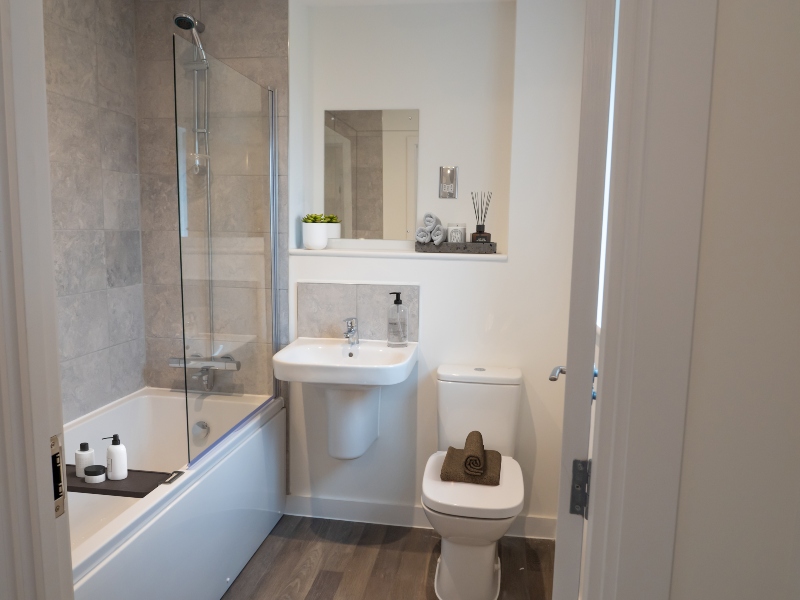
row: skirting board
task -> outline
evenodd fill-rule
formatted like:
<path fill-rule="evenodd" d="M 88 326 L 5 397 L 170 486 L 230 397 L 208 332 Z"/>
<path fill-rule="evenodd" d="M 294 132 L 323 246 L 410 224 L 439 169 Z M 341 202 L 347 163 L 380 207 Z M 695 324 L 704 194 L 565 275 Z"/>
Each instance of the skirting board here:
<path fill-rule="evenodd" d="M 285 513 L 290 515 L 381 524 L 397 526 L 431 528 L 421 506 L 413 506 L 389 504 L 289 495 L 286 502 Z M 509 536 L 548 539 L 555 539 L 556 519 L 551 517 L 543 517 L 527 515 L 519 515 L 508 532 Z"/>

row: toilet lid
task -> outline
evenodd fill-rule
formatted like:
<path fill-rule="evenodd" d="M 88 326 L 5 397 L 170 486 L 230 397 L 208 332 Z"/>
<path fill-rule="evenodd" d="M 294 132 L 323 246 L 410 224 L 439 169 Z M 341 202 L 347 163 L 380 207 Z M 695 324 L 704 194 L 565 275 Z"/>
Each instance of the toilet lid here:
<path fill-rule="evenodd" d="M 449 515 L 488 519 L 499 519 L 517 516 L 523 507 L 524 489 L 521 467 L 512 457 L 502 456 L 500 482 L 498 486 L 491 486 L 466 483 L 441 481 L 441 469 L 446 453 L 441 451 L 432 455 L 428 460 L 423 477 L 422 494 L 423 503 L 432 510 Z"/>

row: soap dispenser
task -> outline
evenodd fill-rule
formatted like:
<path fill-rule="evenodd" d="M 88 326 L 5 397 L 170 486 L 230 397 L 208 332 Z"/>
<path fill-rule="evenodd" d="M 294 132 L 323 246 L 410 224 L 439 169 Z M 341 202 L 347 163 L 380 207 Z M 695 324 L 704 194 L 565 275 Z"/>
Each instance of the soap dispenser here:
<path fill-rule="evenodd" d="M 389 306 L 388 313 L 388 347 L 406 347 L 408 344 L 408 313 L 407 308 L 403 305 L 400 292 L 393 292 L 389 295 L 395 295 L 395 301 Z"/>
<path fill-rule="evenodd" d="M 108 446 L 107 453 L 107 479 L 112 480 L 122 480 L 126 478 L 128 474 L 127 461 L 127 452 L 125 446 L 120 442 L 120 438 L 118 434 L 114 434 L 111 438 L 107 437 L 102 439 L 112 439 L 112 443 Z"/>

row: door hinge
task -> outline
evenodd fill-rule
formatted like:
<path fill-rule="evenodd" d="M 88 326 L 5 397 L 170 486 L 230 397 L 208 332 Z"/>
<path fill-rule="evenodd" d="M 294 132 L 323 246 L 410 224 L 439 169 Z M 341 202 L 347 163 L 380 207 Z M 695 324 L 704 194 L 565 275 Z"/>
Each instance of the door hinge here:
<path fill-rule="evenodd" d="M 53 487 L 55 518 L 62 516 L 65 510 L 65 502 L 64 469 L 62 457 L 62 449 L 58 436 L 52 436 L 50 440 L 51 458 L 51 463 Z"/>
<path fill-rule="evenodd" d="M 590 489 L 591 469 L 591 460 L 573 460 L 572 475 L 571 497 L 570 502 L 570 514 L 580 515 L 588 520 L 588 505 Z"/>

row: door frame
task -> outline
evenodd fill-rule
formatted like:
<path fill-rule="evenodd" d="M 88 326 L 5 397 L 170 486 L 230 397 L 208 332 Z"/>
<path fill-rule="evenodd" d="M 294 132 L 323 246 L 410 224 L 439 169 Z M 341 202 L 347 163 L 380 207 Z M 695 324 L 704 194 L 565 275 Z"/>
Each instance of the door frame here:
<path fill-rule="evenodd" d="M 592 600 L 668 600 L 670 595 L 692 343 L 709 128 L 718 0 L 620 0 L 620 7 L 613 146 L 601 346 L 587 540 L 581 597 Z"/>
<path fill-rule="evenodd" d="M 57 337 L 58 333 L 52 245 L 53 233 L 51 212 L 44 48 L 43 3 L 35 0 L 0 0 L 0 136 L 4 142 L 0 148 L 0 376 L 0 575 L 0 596 L 6 598 L 69 599 L 73 597 L 72 567 L 68 516 L 55 517 L 50 446 L 50 437 L 57 435 L 63 445 L 63 429 Z"/>

